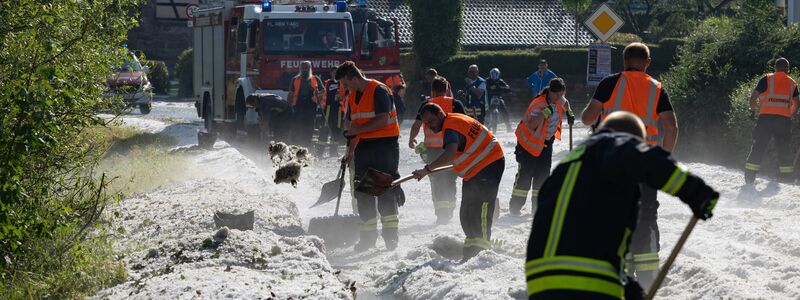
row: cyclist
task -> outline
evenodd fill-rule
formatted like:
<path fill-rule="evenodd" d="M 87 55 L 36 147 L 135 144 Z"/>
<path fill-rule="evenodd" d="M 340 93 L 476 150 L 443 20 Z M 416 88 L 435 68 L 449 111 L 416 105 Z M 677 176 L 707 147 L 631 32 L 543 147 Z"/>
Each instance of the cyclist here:
<path fill-rule="evenodd" d="M 488 115 L 491 119 L 489 122 L 490 131 L 496 132 L 499 117 L 503 118 L 506 125 L 506 130 L 511 133 L 512 129 L 507 109 L 503 98 L 503 94 L 507 94 L 511 92 L 509 85 L 504 80 L 500 78 L 501 72 L 497 67 L 490 70 L 490 78 L 486 80 L 487 94 L 490 102 Z"/>

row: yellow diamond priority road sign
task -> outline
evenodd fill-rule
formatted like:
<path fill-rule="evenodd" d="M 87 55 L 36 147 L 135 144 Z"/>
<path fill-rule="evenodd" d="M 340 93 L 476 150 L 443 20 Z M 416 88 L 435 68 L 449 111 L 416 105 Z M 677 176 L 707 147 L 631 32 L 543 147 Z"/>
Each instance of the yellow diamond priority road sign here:
<path fill-rule="evenodd" d="M 587 28 L 599 39 L 604 42 L 608 40 L 625 22 L 609 7 L 606 4 L 602 4 L 584 23 Z"/>

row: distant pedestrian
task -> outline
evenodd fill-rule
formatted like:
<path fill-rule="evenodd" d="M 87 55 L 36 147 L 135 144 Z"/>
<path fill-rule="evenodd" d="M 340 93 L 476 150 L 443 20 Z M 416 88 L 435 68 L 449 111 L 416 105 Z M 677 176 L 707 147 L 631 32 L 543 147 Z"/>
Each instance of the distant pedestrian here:
<path fill-rule="evenodd" d="M 476 119 L 483 124 L 487 108 L 487 93 L 486 80 L 478 75 L 479 73 L 479 69 L 477 65 L 470 65 L 468 69 L 468 74 L 465 80 L 465 86 L 463 90 L 463 101 L 466 107 L 467 115 L 468 115 Z"/>
<path fill-rule="evenodd" d="M 324 86 L 321 79 L 313 74 L 311 63 L 310 61 L 303 61 L 300 65 L 298 74 L 292 80 L 288 97 L 290 105 L 294 113 L 292 135 L 294 139 L 293 143 L 308 147 L 312 146 L 312 140 L 315 118 L 318 105 L 321 101 Z"/>
<path fill-rule="evenodd" d="M 548 63 L 545 59 L 541 59 L 538 65 L 538 69 L 532 74 L 527 78 L 528 85 L 534 97 L 540 94 L 542 90 L 544 90 L 552 79 L 558 77 L 555 73 L 548 68 Z"/>

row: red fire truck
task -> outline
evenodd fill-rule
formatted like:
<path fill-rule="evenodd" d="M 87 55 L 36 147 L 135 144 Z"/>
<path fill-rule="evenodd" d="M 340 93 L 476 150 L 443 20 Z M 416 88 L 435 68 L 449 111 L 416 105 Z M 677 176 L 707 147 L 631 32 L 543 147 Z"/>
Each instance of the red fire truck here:
<path fill-rule="evenodd" d="M 400 72 L 399 45 L 397 21 L 380 18 L 375 11 L 369 8 L 366 0 L 359 0 L 357 4 L 350 4 L 345 1 L 295 0 L 258 1 L 248 0 L 213 1 L 190 14 L 194 37 L 194 91 L 198 113 L 205 121 L 205 128 L 210 132 L 220 132 L 243 120 L 246 112 L 245 99 L 252 94 L 272 94 L 286 98 L 291 80 L 297 73 L 301 61 L 311 61 L 315 74 L 325 79 L 329 76 L 330 68 L 348 60 L 354 61 L 368 76 L 382 81 Z M 332 43 L 325 42 L 332 39 L 338 42 Z"/>

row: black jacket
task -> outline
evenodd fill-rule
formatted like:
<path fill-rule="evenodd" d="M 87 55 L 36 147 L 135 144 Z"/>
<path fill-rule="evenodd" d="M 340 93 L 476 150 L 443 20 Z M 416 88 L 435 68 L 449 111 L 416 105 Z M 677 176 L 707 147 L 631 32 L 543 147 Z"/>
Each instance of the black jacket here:
<path fill-rule="evenodd" d="M 511 92 L 510 86 L 502 79 L 494 80 L 490 78 L 486 80 L 486 85 L 489 102 L 493 96 L 501 96 L 504 94 Z"/>
<path fill-rule="evenodd" d="M 585 279 L 604 287 L 607 296 L 615 296 L 622 292 L 621 275 L 623 259 L 628 247 L 630 235 L 636 227 L 638 210 L 639 184 L 644 183 L 652 187 L 677 196 L 691 207 L 699 209 L 709 200 L 718 198 L 719 194 L 697 177 L 675 162 L 668 153 L 659 147 L 651 147 L 632 135 L 603 131 L 593 136 L 563 159 L 541 188 L 528 246 L 526 273 L 530 293 L 559 291 L 559 286 L 547 283 L 575 279 L 571 284 L 573 291 L 596 293 L 597 289 L 586 287 Z"/>

